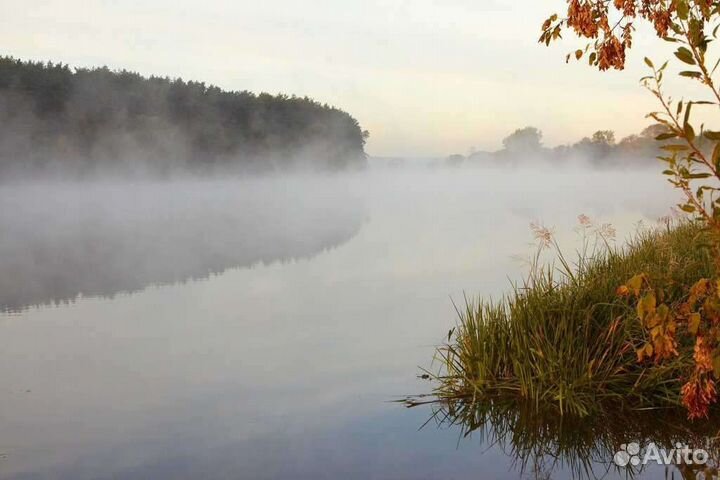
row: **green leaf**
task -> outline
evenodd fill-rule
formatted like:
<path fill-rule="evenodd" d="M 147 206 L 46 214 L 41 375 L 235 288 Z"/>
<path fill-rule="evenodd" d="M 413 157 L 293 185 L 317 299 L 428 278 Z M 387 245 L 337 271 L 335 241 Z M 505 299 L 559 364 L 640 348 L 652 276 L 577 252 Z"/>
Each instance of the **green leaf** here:
<path fill-rule="evenodd" d="M 672 138 L 676 138 L 677 136 L 677 134 L 673 133 L 665 133 L 661 134 L 656 137 L 655 138 L 656 141 L 661 141 L 666 140 Z"/>
<path fill-rule="evenodd" d="M 658 112 L 654 112 L 646 115 L 646 118 L 652 118 L 657 122 L 667 126 L 667 127 L 671 129 L 673 127 L 670 122 L 659 115 Z"/>
<path fill-rule="evenodd" d="M 720 131 L 715 131 L 705 130 L 703 134 L 705 138 L 709 139 L 710 140 L 716 140 L 714 141 L 720 140 Z"/>
<path fill-rule="evenodd" d="M 691 71 L 681 71 L 679 74 L 680 76 L 697 79 L 701 79 L 703 75 L 699 72 Z"/>
<path fill-rule="evenodd" d="M 687 0 L 678 0 L 676 6 L 678 17 L 683 20 L 687 20 L 688 19 L 689 11 L 689 6 Z"/>
<path fill-rule="evenodd" d="M 714 165 L 716 170 L 720 170 L 720 142 L 717 142 L 713 150 L 712 157 L 712 161 Z"/>
<path fill-rule="evenodd" d="M 654 66 L 651 60 L 647 57 L 645 57 L 644 60 L 647 66 L 654 69 Z"/>
<path fill-rule="evenodd" d="M 671 144 L 669 145 L 664 145 L 660 147 L 661 149 L 672 152 L 686 151 L 690 148 L 686 145 L 680 144 Z"/>
<path fill-rule="evenodd" d="M 686 123 L 684 127 L 684 132 L 685 136 L 688 140 L 692 142 L 695 138 L 695 133 L 693 128 L 691 124 L 690 123 Z"/>
<path fill-rule="evenodd" d="M 680 47 L 674 54 L 678 59 L 687 64 L 695 65 L 695 61 L 692 54 L 690 50 L 685 47 Z"/>

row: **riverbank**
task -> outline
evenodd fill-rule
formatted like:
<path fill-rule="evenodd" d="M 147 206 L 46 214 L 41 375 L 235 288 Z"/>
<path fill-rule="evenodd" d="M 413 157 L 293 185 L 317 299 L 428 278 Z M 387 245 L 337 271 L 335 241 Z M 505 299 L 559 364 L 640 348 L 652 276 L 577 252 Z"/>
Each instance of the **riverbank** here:
<path fill-rule="evenodd" d="M 633 298 L 618 294 L 618 288 L 640 272 L 665 295 L 664 304 L 677 305 L 687 293 L 686 287 L 715 274 L 709 251 L 704 247 L 701 226 L 688 222 L 673 226 L 668 222 L 665 227 L 637 232 L 625 246 L 615 247 L 605 240 L 602 231 L 595 230 L 594 248 L 583 247 L 575 260 L 568 259 L 558 250 L 555 266 L 541 266 L 536 260 L 526 280 L 500 301 L 468 300 L 463 308 L 458 310 L 459 322 L 448 334 L 448 341 L 436 350 L 436 368 L 427 373 L 434 382 L 434 396 L 442 402 L 463 398 L 482 403 L 499 398 L 513 397 L 545 408 L 551 406 L 561 414 L 584 416 L 598 412 L 606 402 L 634 408 L 660 408 L 680 405 L 683 374 L 692 369 L 693 342 L 680 342 L 677 346 L 678 354 L 660 363 L 639 361 L 637 350 L 647 343 L 650 334 L 637 316 Z M 542 247 L 557 248 L 550 232 L 540 229 L 536 232 Z"/>

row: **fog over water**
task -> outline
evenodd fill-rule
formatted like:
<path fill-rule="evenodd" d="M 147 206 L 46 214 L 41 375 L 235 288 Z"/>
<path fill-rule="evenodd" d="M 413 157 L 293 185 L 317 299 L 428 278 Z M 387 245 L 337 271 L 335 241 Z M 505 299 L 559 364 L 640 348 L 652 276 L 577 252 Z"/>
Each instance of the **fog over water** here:
<path fill-rule="evenodd" d="M 344 190 L 344 180 L 297 175 L 288 177 L 235 180 L 206 179 L 200 180 L 123 182 L 117 181 L 48 183 L 25 183 L 0 187 L 0 222 L 4 231 L 0 241 L 0 268 L 5 274 L 0 279 L 0 309 L 13 310 L 36 304 L 71 301 L 80 296 L 111 295 L 139 290 L 149 285 L 175 282 L 204 277 L 230 268 L 307 256 L 345 241 L 355 234 L 364 220 L 362 203 Z"/>
<path fill-rule="evenodd" d="M 415 378 L 419 366 L 429 366 L 435 347 L 455 322 L 451 299 L 462 302 L 462 295 L 499 296 L 525 269 L 518 259 L 531 253 L 530 221 L 553 227 L 561 243 L 571 249 L 577 240 L 573 230 L 579 213 L 615 226 L 619 243 L 634 231 L 641 219 L 647 226 L 669 212 L 677 197 L 655 168 L 630 171 L 575 169 L 458 169 L 415 167 L 408 161 L 405 166 L 345 174 L 163 182 L 30 183 L 0 186 L 0 304 L 6 312 L 0 314 L 0 479 L 122 479 L 517 478 L 510 456 L 476 437 L 459 442 L 454 429 L 419 428 L 431 413 L 424 408 L 405 410 L 387 400 L 427 391 L 429 385 Z M 570 478 L 561 467 L 552 478 Z"/>

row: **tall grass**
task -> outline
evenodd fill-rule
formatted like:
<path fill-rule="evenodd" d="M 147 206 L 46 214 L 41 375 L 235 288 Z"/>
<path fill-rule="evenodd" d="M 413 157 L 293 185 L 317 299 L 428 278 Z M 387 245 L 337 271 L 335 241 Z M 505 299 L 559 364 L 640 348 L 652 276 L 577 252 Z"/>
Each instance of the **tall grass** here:
<path fill-rule="evenodd" d="M 542 408 L 554 407 L 561 414 L 584 416 L 598 412 L 606 402 L 637 408 L 653 408 L 679 405 L 682 372 L 687 372 L 692 364 L 692 345 L 679 345 L 679 356 L 660 364 L 646 365 L 638 363 L 635 349 L 646 342 L 646 333 L 636 316 L 633 306 L 616 294 L 616 289 L 634 275 L 642 272 L 666 293 L 666 303 L 680 302 L 687 286 L 714 274 L 709 252 L 702 247 L 702 228 L 691 222 L 659 229 L 637 232 L 626 245 L 618 248 L 600 240 L 601 248 L 582 248 L 574 262 L 567 260 L 554 241 L 547 242 L 556 248 L 557 260 L 554 265 L 541 266 L 536 258 L 526 280 L 500 301 L 468 300 L 459 312 L 459 323 L 449 334 L 447 342 L 438 348 L 436 355 L 441 367 L 428 373 L 434 382 L 434 397 L 442 401 L 463 399 L 471 404 L 491 401 L 500 398 L 515 398 Z"/>

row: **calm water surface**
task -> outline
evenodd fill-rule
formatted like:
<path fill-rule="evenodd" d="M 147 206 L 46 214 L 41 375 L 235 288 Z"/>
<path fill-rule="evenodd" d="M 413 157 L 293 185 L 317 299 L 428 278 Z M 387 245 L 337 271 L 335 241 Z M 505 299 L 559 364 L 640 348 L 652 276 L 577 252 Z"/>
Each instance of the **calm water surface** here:
<path fill-rule="evenodd" d="M 643 172 L 576 172 L 557 175 L 536 171 L 395 171 L 319 179 L 297 178 L 254 181 L 110 187 L 112 202 L 96 202 L 108 196 L 102 188 L 2 187 L 3 250 L 4 313 L 0 314 L 0 479 L 356 479 L 573 477 L 573 470 L 559 463 L 548 472 L 521 471 L 511 449 L 475 435 L 460 439 L 461 428 L 431 424 L 419 430 L 431 413 L 431 408 L 404 409 L 389 401 L 429 390 L 428 384 L 416 378 L 419 366 L 429 366 L 435 347 L 455 322 L 451 300 L 462 301 L 463 294 L 499 295 L 524 271 L 520 257 L 531 253 L 529 223 L 538 220 L 554 228 L 562 242 L 573 246 L 576 216 L 581 213 L 616 226 L 619 238 L 631 233 L 639 219 L 651 224 L 673 204 L 673 196 L 660 177 Z"/>

